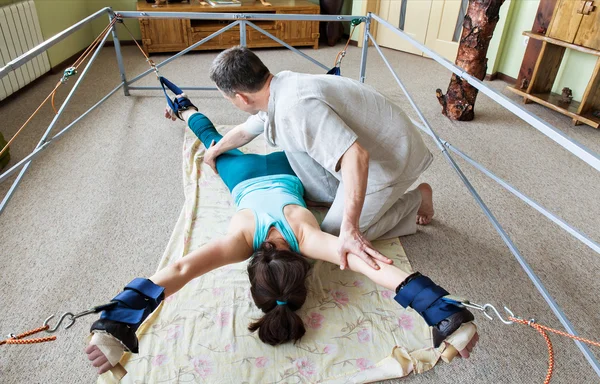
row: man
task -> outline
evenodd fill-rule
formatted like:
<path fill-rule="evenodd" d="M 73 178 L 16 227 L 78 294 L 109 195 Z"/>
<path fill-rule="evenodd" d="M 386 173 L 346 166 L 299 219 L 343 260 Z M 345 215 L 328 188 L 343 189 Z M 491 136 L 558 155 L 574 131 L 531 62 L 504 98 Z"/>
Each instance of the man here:
<path fill-rule="evenodd" d="M 301 74 L 285 71 L 274 76 L 255 54 L 243 47 L 234 47 L 220 53 L 211 66 L 210 76 L 224 97 L 240 109 L 253 115 L 247 121 L 226 134 L 222 140 L 207 151 L 204 161 L 215 169 L 215 158 L 226 151 L 245 145 L 264 131 L 268 144 L 283 148 L 293 169 L 304 185 L 307 199 L 319 203 L 332 203 L 322 225 L 323 230 L 339 237 L 340 269 L 346 269 L 348 253 L 356 254 L 374 268 L 379 269 L 374 259 L 388 263 L 392 262 L 374 249 L 368 240 L 400 236 L 415 233 L 417 224 L 428 225 L 434 213 L 431 186 L 422 183 L 415 190 L 407 191 L 434 158 L 422 140 L 420 133 L 401 109 L 375 90 L 354 80 L 338 76 Z"/>

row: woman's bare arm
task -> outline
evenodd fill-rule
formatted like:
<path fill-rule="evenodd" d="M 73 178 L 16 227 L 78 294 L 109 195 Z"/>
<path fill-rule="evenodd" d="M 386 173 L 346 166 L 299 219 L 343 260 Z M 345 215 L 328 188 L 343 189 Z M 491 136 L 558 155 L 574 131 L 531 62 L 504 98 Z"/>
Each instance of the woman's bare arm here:
<path fill-rule="evenodd" d="M 149 278 L 154 283 L 165 288 L 164 293 L 166 297 L 178 291 L 186 284 L 193 279 L 222 266 L 243 261 L 252 255 L 252 249 L 242 232 L 229 234 L 220 239 L 214 240 L 195 250 L 176 262 L 162 269 Z"/>
<path fill-rule="evenodd" d="M 313 217 L 314 223 L 308 223 L 302 227 L 301 233 L 299 237 L 300 251 L 304 256 L 314 259 L 326 261 L 339 265 L 340 259 L 337 252 L 339 245 L 337 237 L 321 231 Z M 348 266 L 352 270 L 363 274 L 379 285 L 391 290 L 395 290 L 398 285 L 407 278 L 409 274 L 392 265 L 375 260 L 381 269 L 374 269 L 357 256 L 353 254 L 348 254 Z"/>

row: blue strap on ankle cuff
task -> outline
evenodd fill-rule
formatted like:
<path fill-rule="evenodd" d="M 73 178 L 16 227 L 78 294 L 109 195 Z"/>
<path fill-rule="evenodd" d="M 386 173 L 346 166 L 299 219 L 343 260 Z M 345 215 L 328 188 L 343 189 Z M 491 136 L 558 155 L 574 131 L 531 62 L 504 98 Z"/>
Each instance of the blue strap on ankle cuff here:
<path fill-rule="evenodd" d="M 145 319 L 149 315 L 157 308 L 164 298 L 164 288 L 157 285 L 148 279 L 136 278 L 125 287 L 123 292 L 120 293 L 111 300 L 119 303 L 114 307 L 101 313 L 100 318 L 128 324 L 135 330 Z"/>
<path fill-rule="evenodd" d="M 132 290 L 136 291 L 150 299 L 152 299 L 158 305 L 162 299 L 164 295 L 164 288 L 155 284 L 148 279 L 142 278 L 136 278 L 129 283 L 125 286 L 125 290 Z"/>
<path fill-rule="evenodd" d="M 164 77 L 160 75 L 159 80 L 161 85 L 169 106 L 177 114 L 179 111 L 188 109 L 189 107 L 193 105 L 190 100 L 185 97 L 176 97 L 172 100 L 168 95 L 166 89 L 167 88 L 177 96 L 184 92 L 177 86 Z"/>
<path fill-rule="evenodd" d="M 419 276 L 411 281 L 401 288 L 397 295 L 395 296 L 395 300 L 405 308 L 410 307 L 416 310 L 425 320 L 429 326 L 434 326 L 451 315 L 461 310 L 458 306 L 453 305 L 442 300 L 443 297 L 449 294 L 446 290 L 436 285 L 432 280 L 425 276 Z"/>

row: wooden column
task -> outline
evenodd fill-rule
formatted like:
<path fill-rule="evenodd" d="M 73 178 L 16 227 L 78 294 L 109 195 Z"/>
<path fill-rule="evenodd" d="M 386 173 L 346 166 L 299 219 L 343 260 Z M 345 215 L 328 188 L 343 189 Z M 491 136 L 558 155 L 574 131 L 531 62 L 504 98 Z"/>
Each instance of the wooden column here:
<path fill-rule="evenodd" d="M 485 77 L 487 66 L 487 52 L 494 30 L 499 19 L 499 10 L 505 0 L 471 0 L 464 19 L 463 28 L 456 60 L 456 65 L 462 68 L 471 75 L 481 80 Z M 474 120 L 474 107 L 478 92 L 475 88 L 458 76 L 453 74 L 445 96 L 440 88 L 435 91 L 439 102 L 442 106 L 442 113 L 453 120 L 466 121 Z"/>
<path fill-rule="evenodd" d="M 531 81 L 536 62 L 542 48 L 542 41 L 530 39 L 526 49 L 517 80 L 516 87 L 523 89 L 527 89 Z M 558 0 L 540 0 L 540 2 L 532 28 L 532 31 L 536 33 L 545 34 L 549 28 L 551 19 Z"/>

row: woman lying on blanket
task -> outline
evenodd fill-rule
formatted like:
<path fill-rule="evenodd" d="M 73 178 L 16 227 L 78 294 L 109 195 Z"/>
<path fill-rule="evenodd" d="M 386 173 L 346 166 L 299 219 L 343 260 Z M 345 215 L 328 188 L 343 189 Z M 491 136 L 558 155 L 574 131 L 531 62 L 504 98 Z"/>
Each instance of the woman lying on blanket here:
<path fill-rule="evenodd" d="M 148 279 L 136 278 L 114 300 L 116 305 L 103 313 L 90 329 L 94 334 L 86 352 L 99 373 L 107 371 L 119 361 L 124 350 L 138 353 L 138 342 L 135 332 L 147 316 L 156 309 L 164 298 L 175 293 L 193 279 L 222 266 L 251 259 L 248 268 L 252 296 L 255 303 L 266 315 L 249 326 L 249 330 L 256 331 L 263 342 L 272 345 L 299 340 L 306 331 L 301 319 L 295 312 L 304 304 L 307 294 L 305 281 L 311 265 L 310 260 L 322 260 L 338 264 L 337 238 L 321 231 L 316 219 L 306 206 L 303 196 L 303 186 L 292 170 L 283 152 L 266 155 L 244 154 L 236 149 L 220 155 L 216 161 L 218 173 L 232 194 L 237 210 L 230 223 L 227 236 L 210 242 L 156 273 Z M 464 323 L 472 321 L 474 316 L 466 309 L 448 303 L 441 298 L 449 293 L 424 276 L 416 272 L 410 275 L 390 264 L 391 260 L 378 263 L 379 269 L 372 268 L 355 255 L 349 255 L 348 263 L 351 270 L 362 273 L 380 286 L 396 291 L 395 300 L 404 307 L 412 307 L 423 316 L 428 325 L 432 326 L 434 345 L 438 346 Z M 185 121 L 191 129 L 207 148 L 222 137 L 207 117 L 201 113 L 181 94 L 178 101 L 189 104 L 189 109 L 173 113 L 168 108 L 167 116 L 176 116 Z M 478 339 L 476 333 L 460 354 L 466 358 Z"/>

